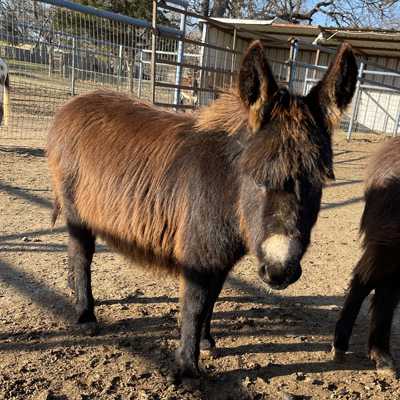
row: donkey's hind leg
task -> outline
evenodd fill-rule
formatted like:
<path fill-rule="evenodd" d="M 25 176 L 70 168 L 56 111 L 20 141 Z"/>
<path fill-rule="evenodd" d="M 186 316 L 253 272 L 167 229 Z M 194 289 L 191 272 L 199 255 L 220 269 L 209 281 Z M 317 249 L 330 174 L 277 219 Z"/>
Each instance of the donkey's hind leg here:
<path fill-rule="evenodd" d="M 391 329 L 394 311 L 400 299 L 400 294 L 398 288 L 391 286 L 389 287 L 377 287 L 371 304 L 371 318 L 369 338 L 368 348 L 370 358 L 375 362 L 377 370 L 381 372 L 388 372 L 391 374 L 396 373 L 395 364 L 390 352 L 390 339 Z"/>
<path fill-rule="evenodd" d="M 85 324 L 89 328 L 93 328 L 96 322 L 96 318 L 94 314 L 94 301 L 91 286 L 91 264 L 95 248 L 95 237 L 90 230 L 83 226 L 67 221 L 67 225 L 69 234 L 68 253 L 69 275 L 68 279 L 75 293 L 76 301 L 76 309 L 78 316 L 78 324 Z"/>
<path fill-rule="evenodd" d="M 356 272 L 351 282 L 348 294 L 346 298 L 338 321 L 336 325 L 334 341 L 332 350 L 336 361 L 342 361 L 345 353 L 348 349 L 349 345 L 349 341 L 352 333 L 353 327 L 363 302 L 370 292 L 373 289 L 362 282 Z"/>

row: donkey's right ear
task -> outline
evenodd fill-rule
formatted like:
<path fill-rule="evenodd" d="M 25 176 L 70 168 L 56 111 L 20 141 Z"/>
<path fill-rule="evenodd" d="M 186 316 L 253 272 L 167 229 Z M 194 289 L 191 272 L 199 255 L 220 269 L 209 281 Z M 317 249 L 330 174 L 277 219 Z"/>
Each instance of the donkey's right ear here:
<path fill-rule="evenodd" d="M 274 78 L 270 67 L 266 59 L 264 47 L 260 41 L 255 41 L 249 47 L 243 59 L 239 74 L 239 91 L 240 97 L 243 103 L 249 110 L 249 125 L 254 133 L 260 128 L 262 121 L 262 116 L 260 112 L 263 107 L 273 96 L 278 91 L 278 86 Z"/>

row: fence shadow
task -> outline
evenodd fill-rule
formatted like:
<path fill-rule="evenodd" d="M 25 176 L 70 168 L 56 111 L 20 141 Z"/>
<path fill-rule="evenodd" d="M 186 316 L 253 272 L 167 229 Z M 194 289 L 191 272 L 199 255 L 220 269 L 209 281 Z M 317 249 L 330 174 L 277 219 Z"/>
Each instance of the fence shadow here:
<path fill-rule="evenodd" d="M 37 195 L 30 193 L 28 190 L 11 185 L 4 182 L 0 181 L 0 190 L 7 193 L 18 197 L 29 202 L 46 208 L 51 209 L 53 206 L 51 201 Z M 49 219 L 50 222 L 50 216 Z"/>
<path fill-rule="evenodd" d="M 43 157 L 45 157 L 46 153 L 44 149 L 39 147 L 33 147 L 11 146 L 0 146 L 0 152 L 11 153 L 13 153 L 24 156 Z"/>
<path fill-rule="evenodd" d="M 356 355 L 349 357 L 348 363 L 341 365 L 332 362 L 329 354 L 330 340 L 303 339 L 303 337 L 331 337 L 338 307 L 342 302 L 341 296 L 300 296 L 288 297 L 267 295 L 259 296 L 261 289 L 234 276 L 229 279 L 228 286 L 238 288 L 243 295 L 221 295 L 219 302 L 233 302 L 253 307 L 242 309 L 218 310 L 218 305 L 212 323 L 212 331 L 218 343 L 225 342 L 231 343 L 219 348 L 216 361 L 231 357 L 241 357 L 251 354 L 261 354 L 292 353 L 305 353 L 321 352 L 326 353 L 326 361 L 292 363 L 284 365 L 272 364 L 265 367 L 241 368 L 220 372 L 217 367 L 201 380 L 201 393 L 206 398 L 217 389 L 214 385 L 218 383 L 218 390 L 228 390 L 231 385 L 239 383 L 245 378 L 254 379 L 258 377 L 267 380 L 273 377 L 290 375 L 299 371 L 306 373 L 316 373 L 340 370 L 373 369 L 367 360 Z M 74 326 L 74 312 L 71 300 L 23 273 L 4 260 L 0 260 L 0 280 L 50 313 L 68 323 L 67 328 L 62 330 L 41 329 L 31 331 L 1 332 L 0 337 L 0 352 L 44 351 L 54 349 L 62 353 L 72 347 L 79 346 L 87 349 L 102 346 L 112 346 L 146 360 L 156 370 L 162 371 L 174 367 L 173 349 L 167 343 L 172 342 L 177 343 L 179 336 L 176 314 L 167 312 L 161 316 L 147 316 L 121 319 L 116 321 L 100 321 L 100 330 L 96 336 L 87 336 Z M 150 297 L 133 296 L 119 299 L 103 300 L 98 301 L 98 305 L 131 304 L 144 305 L 171 304 L 175 308 L 179 297 L 157 296 Z M 240 386 L 235 391 L 235 398 L 240 398 Z M 282 337 L 282 341 L 276 343 L 276 337 Z M 319 308 L 328 305 L 336 308 Z M 268 338 L 275 338 L 273 343 Z"/>
<path fill-rule="evenodd" d="M 321 210 L 325 210 L 334 208 L 338 208 L 343 207 L 364 201 L 364 196 L 358 196 L 360 197 L 356 197 L 342 201 L 336 203 L 332 203 L 322 202 L 321 205 Z"/>

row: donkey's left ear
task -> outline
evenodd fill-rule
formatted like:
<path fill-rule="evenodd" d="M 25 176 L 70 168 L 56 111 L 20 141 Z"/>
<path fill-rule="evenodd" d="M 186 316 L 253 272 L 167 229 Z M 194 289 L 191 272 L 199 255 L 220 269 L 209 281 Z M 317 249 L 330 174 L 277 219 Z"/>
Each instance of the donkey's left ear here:
<path fill-rule="evenodd" d="M 335 58 L 329 67 L 322 80 L 315 86 L 311 90 L 307 97 L 308 101 L 314 102 L 321 107 L 325 107 L 328 119 L 333 123 L 339 118 L 345 109 L 351 102 L 356 86 L 358 69 L 356 60 L 351 46 L 347 43 L 343 43 L 337 51 Z"/>
<path fill-rule="evenodd" d="M 278 90 L 278 86 L 274 78 L 270 67 L 266 59 L 264 47 L 260 41 L 256 41 L 251 44 L 246 53 L 242 62 L 239 74 L 239 91 L 240 97 L 245 106 L 249 109 L 249 125 L 254 133 L 260 128 L 262 121 L 262 116 L 260 112 L 264 105 L 269 101 Z"/>

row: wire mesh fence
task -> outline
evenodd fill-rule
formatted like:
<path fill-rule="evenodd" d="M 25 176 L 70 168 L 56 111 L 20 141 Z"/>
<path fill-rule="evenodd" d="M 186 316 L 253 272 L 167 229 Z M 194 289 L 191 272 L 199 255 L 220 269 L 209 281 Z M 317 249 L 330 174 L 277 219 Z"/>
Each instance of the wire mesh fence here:
<path fill-rule="evenodd" d="M 185 0 L 171 0 L 167 2 L 154 2 L 153 21 L 140 20 L 84 6 L 65 0 L 0 0 L 0 57 L 8 62 L 11 85 L 11 115 L 7 126 L 0 126 L 0 138 L 44 138 L 55 110 L 72 96 L 100 88 L 112 88 L 161 105 L 183 111 L 207 104 L 222 91 L 234 85 L 242 54 L 250 39 L 232 27 L 203 18 L 188 11 Z M 371 131 L 397 135 L 400 115 L 400 73 L 378 65 L 360 63 L 360 77 L 353 103 L 341 121 L 341 128 L 350 134 L 354 131 Z M 281 42 L 278 49 L 267 48 L 267 55 L 277 80 L 304 96 L 324 74 L 335 50 L 297 42 Z M 169 26 L 161 25 L 168 20 Z"/>
<path fill-rule="evenodd" d="M 0 57 L 6 61 L 9 67 L 11 84 L 11 116 L 8 126 L 0 126 L 0 137 L 25 138 L 43 138 L 57 108 L 72 96 L 100 88 L 110 88 L 127 92 L 160 105 L 179 108 L 193 108 L 201 104 L 206 104 L 215 97 L 218 88 L 226 87 L 230 80 L 232 68 L 224 70 L 219 67 L 222 58 L 231 59 L 227 49 L 205 44 L 190 31 L 186 32 L 186 8 L 183 1 L 177 0 L 167 9 L 168 19 L 174 26 L 167 27 L 156 25 L 155 30 L 150 21 L 140 20 L 82 6 L 65 0 L 16 0 L 5 5 L 0 3 Z M 152 39 L 155 34 L 155 47 L 153 52 Z M 215 61 L 217 68 L 213 68 L 210 63 Z M 154 56 L 154 78 L 152 65 Z M 191 16 L 192 24 L 195 17 Z"/>
<path fill-rule="evenodd" d="M 23 0 L 15 3 L 4 11 L 0 23 L 0 56 L 6 59 L 9 66 L 11 86 L 11 116 L 9 126 L 1 128 L 0 135 L 14 137 L 42 137 L 56 109 L 70 97 L 100 87 L 110 87 L 133 91 L 137 83 L 138 65 L 136 49 L 149 46 L 150 31 L 145 27 L 128 24 L 40 2 Z"/>
<path fill-rule="evenodd" d="M 380 65 L 372 61 L 366 61 L 363 57 L 359 57 L 359 67 L 356 90 L 351 104 L 344 114 L 340 122 L 340 129 L 346 132 L 348 139 L 350 139 L 353 133 L 360 132 L 367 133 L 371 132 L 376 133 L 382 133 L 388 135 L 395 136 L 399 133 L 400 113 L 400 71 L 391 70 L 385 66 Z M 325 53 L 323 58 L 318 52 L 315 63 L 305 62 L 294 60 L 293 63 L 295 71 L 293 75 L 292 88 L 297 92 L 301 94 L 306 95 L 310 90 L 323 76 L 326 72 L 333 55 L 332 49 L 318 49 Z M 324 61 L 325 66 L 320 64 L 316 61 L 321 61 L 321 57 Z M 369 65 L 368 69 L 365 67 Z"/>

